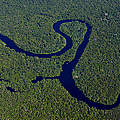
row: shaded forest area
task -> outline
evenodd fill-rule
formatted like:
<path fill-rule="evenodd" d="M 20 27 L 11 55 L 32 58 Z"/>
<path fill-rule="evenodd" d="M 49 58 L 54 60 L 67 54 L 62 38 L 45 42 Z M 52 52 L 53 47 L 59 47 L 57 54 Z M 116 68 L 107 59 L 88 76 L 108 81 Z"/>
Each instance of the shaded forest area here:
<path fill-rule="evenodd" d="M 86 21 L 93 26 L 89 44 L 80 59 L 73 73 L 73 78 L 75 79 L 76 85 L 83 91 L 86 96 L 95 101 L 106 104 L 113 104 L 116 100 L 117 97 L 120 92 L 120 54 L 119 50 L 120 46 L 120 34 L 119 24 L 120 14 L 119 7 L 120 1 L 108 0 L 93 0 L 68 0 L 65 1 L 61 0 L 33 0 L 26 1 L 24 0 L 18 1 L 20 0 L 0 0 L 0 33 L 7 36 L 11 39 L 21 48 L 27 51 L 35 53 L 52 53 L 58 51 L 64 47 L 66 43 L 64 38 L 58 34 L 54 32 L 52 25 L 59 20 L 66 19 L 80 19 Z M 29 57 L 21 53 L 17 53 L 13 50 L 6 47 L 4 43 L 0 40 L 0 79 L 5 79 L 0 81 L 0 119 L 5 120 L 3 119 L 9 120 L 18 119 L 22 120 L 24 119 L 37 120 L 41 119 L 42 120 L 48 119 L 49 120 L 54 120 L 58 119 L 65 120 L 69 119 L 72 120 L 111 120 L 118 120 L 120 117 L 120 106 L 111 110 L 98 110 L 94 108 L 89 108 L 87 104 L 83 103 L 82 101 L 78 101 L 69 94 L 61 85 L 58 79 L 54 80 L 49 79 L 41 81 L 35 84 L 30 81 L 34 80 L 38 75 L 45 77 L 51 76 L 51 77 L 59 75 L 61 70 L 62 70 L 62 66 L 65 61 L 70 61 L 73 59 L 78 46 L 82 41 L 84 37 L 86 30 L 86 25 L 78 22 L 72 22 L 70 23 L 66 23 L 61 25 L 61 30 L 72 38 L 73 42 L 73 47 L 69 50 L 60 56 L 54 56 L 51 58 L 47 58 Z M 21 92 L 12 93 L 5 88 L 7 87 L 15 88 L 14 89 Z"/>

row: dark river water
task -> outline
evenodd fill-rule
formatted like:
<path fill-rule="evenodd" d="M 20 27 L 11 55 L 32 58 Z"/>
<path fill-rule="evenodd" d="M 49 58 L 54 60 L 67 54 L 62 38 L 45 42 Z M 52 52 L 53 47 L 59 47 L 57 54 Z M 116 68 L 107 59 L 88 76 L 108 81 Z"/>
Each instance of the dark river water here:
<path fill-rule="evenodd" d="M 48 77 L 44 78 L 45 79 L 59 79 L 59 82 L 60 80 L 62 86 L 69 92 L 71 96 L 75 98 L 79 101 L 82 101 L 86 103 L 90 107 L 96 107 L 98 109 L 110 109 L 114 108 L 118 106 L 120 102 L 120 93 L 119 95 L 116 102 L 114 104 L 108 105 L 102 104 L 98 102 L 94 102 L 94 101 L 89 99 L 89 98 L 85 96 L 83 92 L 75 86 L 75 82 L 72 75 L 73 70 L 76 66 L 80 58 L 86 47 L 89 42 L 89 38 L 91 34 L 92 28 L 93 27 L 84 21 L 77 19 L 71 19 L 69 20 L 62 20 L 55 23 L 54 23 L 53 27 L 54 31 L 58 33 L 63 36 L 66 40 L 66 46 L 62 49 L 59 51 L 55 53 L 47 54 L 37 54 L 26 51 L 25 51 L 17 46 L 13 41 L 6 36 L 0 34 L 0 38 L 5 44 L 6 42 L 6 46 L 10 48 L 16 50 L 14 51 L 24 53 L 28 56 L 36 56 L 40 58 L 51 58 L 53 56 L 59 56 L 64 53 L 68 50 L 71 49 L 72 45 L 73 45 L 72 40 L 71 38 L 61 31 L 60 32 L 60 27 L 62 23 L 65 23 L 77 21 L 86 24 L 87 30 L 86 34 L 85 34 L 83 42 L 80 44 L 76 52 L 74 59 L 70 62 L 66 60 L 62 66 L 62 70 L 60 74 L 60 76 L 52 77 Z M 34 79 L 32 82 L 33 83 L 37 83 L 39 81 L 43 80 L 43 77 L 41 76 L 37 76 L 35 81 Z M 6 88 L 12 92 L 16 92 L 13 88 L 7 87 Z M 3 80 L 2 78 L 1 80 Z"/>

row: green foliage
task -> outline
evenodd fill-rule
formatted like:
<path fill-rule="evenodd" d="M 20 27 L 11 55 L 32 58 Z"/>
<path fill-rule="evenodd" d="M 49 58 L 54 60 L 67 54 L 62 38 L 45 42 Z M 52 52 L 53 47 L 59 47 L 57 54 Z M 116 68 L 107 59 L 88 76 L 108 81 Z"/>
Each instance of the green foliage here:
<path fill-rule="evenodd" d="M 24 0 L 19 1 L 17 0 L 0 0 L 0 33 L 5 35 L 12 39 L 19 47 L 27 51 L 35 53 L 52 53 L 58 51 L 64 47 L 66 43 L 65 39 L 61 36 L 53 31 L 52 27 L 55 22 L 59 20 L 66 19 L 79 19 L 84 20 L 88 22 L 93 26 L 90 41 L 73 72 L 73 76 L 75 80 L 77 86 L 84 92 L 86 96 L 95 101 L 106 104 L 113 104 L 116 100 L 120 90 L 120 69 L 119 71 L 120 65 L 119 53 L 120 35 L 118 34 L 120 31 L 118 24 L 120 16 L 118 10 L 120 1 L 108 0 L 109 1 L 102 0 L 100 3 L 100 0 L 90 0 L 86 2 L 85 0 L 69 0 L 71 1 L 63 0 L 56 0 L 52 1 L 44 0 L 28 0 L 30 1 Z M 119 112 L 120 105 L 116 109 L 109 110 L 98 110 L 95 108 L 89 108 L 88 105 L 81 101 L 77 101 L 75 98 L 71 97 L 69 93 L 60 84 L 59 80 L 44 80 L 35 84 L 30 82 L 40 75 L 44 77 L 51 76 L 51 77 L 58 76 L 62 69 L 61 67 L 66 60 L 71 61 L 74 57 L 78 46 L 83 40 L 84 36 L 86 32 L 86 25 L 78 22 L 71 22 L 62 24 L 60 29 L 65 33 L 71 37 L 73 41 L 73 47 L 69 50 L 60 56 L 54 56 L 51 58 L 47 58 L 29 57 L 21 53 L 17 53 L 12 49 L 7 48 L 4 43 L 0 41 L 0 79 L 4 79 L 12 82 L 10 83 L 4 81 L 0 81 L 0 119 L 13 120 L 57 120 L 105 120 L 110 119 L 115 120 L 119 119 L 120 110 Z M 6 85 L 22 92 L 12 93 L 6 90 Z M 51 17 L 46 15 L 40 15 L 40 13 L 45 13 L 51 15 Z"/>

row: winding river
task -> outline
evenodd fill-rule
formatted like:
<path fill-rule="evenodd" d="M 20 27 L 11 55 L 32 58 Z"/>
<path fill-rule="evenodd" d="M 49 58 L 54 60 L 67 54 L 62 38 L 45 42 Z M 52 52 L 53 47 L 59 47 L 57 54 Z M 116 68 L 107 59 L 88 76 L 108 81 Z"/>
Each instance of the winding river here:
<path fill-rule="evenodd" d="M 89 42 L 89 38 L 91 34 L 92 28 L 93 27 L 84 21 L 77 19 L 68 19 L 70 20 L 66 20 L 56 21 L 58 22 L 54 23 L 53 28 L 55 31 L 56 32 L 63 36 L 66 40 L 66 46 L 64 48 L 59 51 L 55 53 L 49 54 L 37 54 L 26 51 L 25 51 L 17 46 L 13 41 L 6 36 L 0 34 L 0 40 L 7 44 L 5 45 L 11 49 L 13 49 L 17 52 L 25 53 L 28 56 L 36 56 L 40 58 L 51 58 L 53 56 L 59 56 L 64 53 L 72 47 L 73 43 L 72 44 L 72 39 L 64 33 L 60 31 L 60 27 L 62 23 L 64 23 L 76 21 L 86 24 L 87 30 L 86 34 L 85 34 L 83 42 L 80 44 L 77 50 L 74 58 L 71 62 L 67 61 L 62 65 L 62 70 L 60 74 L 60 76 L 52 77 L 48 77 L 44 78 L 45 79 L 59 79 L 59 82 L 60 80 L 62 86 L 68 91 L 71 96 L 75 98 L 79 101 L 82 101 L 86 103 L 90 107 L 96 107 L 98 109 L 104 109 L 102 110 L 110 109 L 114 108 L 118 106 L 120 102 L 120 94 L 119 94 L 117 99 L 115 103 L 111 105 L 106 105 L 101 103 L 95 102 L 94 101 L 89 99 L 89 98 L 85 96 L 83 92 L 75 86 L 75 82 L 72 75 L 73 70 L 77 64 L 88 43 Z M 34 79 L 32 82 L 33 83 L 35 83 L 39 81 L 43 80 L 43 78 L 42 76 L 37 76 L 35 81 Z M 6 88 L 12 92 L 16 92 L 13 88 L 7 87 Z M 0 79 L 0 80 L 4 80 L 2 79 Z"/>

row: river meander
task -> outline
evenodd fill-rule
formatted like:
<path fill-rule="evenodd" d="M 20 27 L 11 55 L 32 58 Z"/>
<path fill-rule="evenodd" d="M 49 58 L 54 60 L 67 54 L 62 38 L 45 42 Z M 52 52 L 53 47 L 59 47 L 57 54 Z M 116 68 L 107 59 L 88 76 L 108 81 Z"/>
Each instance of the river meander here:
<path fill-rule="evenodd" d="M 29 56 L 35 57 L 36 56 L 40 58 L 51 58 L 53 56 L 59 56 L 66 52 L 67 50 L 71 49 L 72 45 L 73 45 L 72 40 L 71 38 L 64 33 L 60 31 L 60 28 L 61 24 L 69 22 L 79 21 L 77 22 L 85 23 L 87 28 L 87 31 L 84 37 L 84 39 L 82 43 L 79 46 L 76 52 L 74 59 L 70 62 L 66 61 L 62 66 L 62 70 L 60 74 L 60 76 L 52 77 L 48 77 L 44 78 L 45 79 L 59 79 L 59 82 L 60 80 L 62 86 L 68 91 L 71 96 L 75 98 L 79 101 L 82 101 L 86 103 L 90 107 L 96 107 L 98 109 L 110 109 L 114 108 L 118 106 L 120 102 L 120 93 L 119 95 L 116 102 L 114 104 L 110 105 L 105 105 L 98 102 L 94 102 L 94 101 L 89 99 L 89 98 L 85 96 L 83 92 L 75 86 L 75 82 L 72 75 L 73 70 L 76 66 L 87 45 L 89 42 L 89 38 L 91 34 L 92 28 L 93 27 L 84 21 L 77 19 L 68 19 L 70 20 L 65 20 L 57 21 L 57 22 L 53 24 L 53 27 L 54 31 L 58 33 L 66 39 L 66 46 L 64 48 L 59 51 L 55 53 L 47 54 L 37 54 L 26 51 L 25 51 L 17 46 L 13 41 L 6 36 L 0 34 L 0 40 L 1 40 L 7 45 L 5 46 L 11 48 L 9 49 L 13 49 L 17 52 L 25 53 L 28 57 Z M 43 77 L 41 76 L 37 76 L 35 81 L 34 79 L 32 82 L 33 83 L 35 83 L 42 80 L 43 78 Z M 6 88 L 12 92 L 15 92 L 15 90 L 9 87 Z"/>

